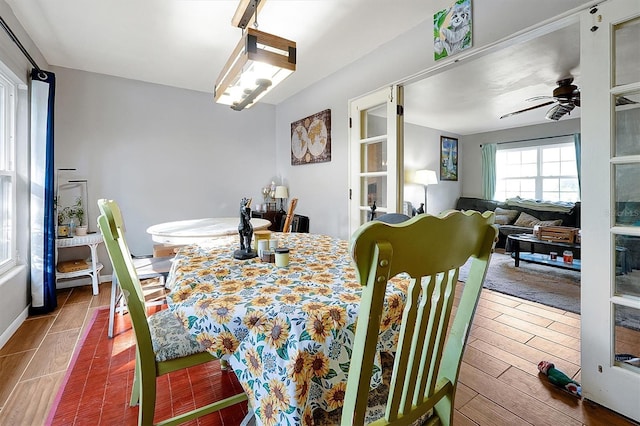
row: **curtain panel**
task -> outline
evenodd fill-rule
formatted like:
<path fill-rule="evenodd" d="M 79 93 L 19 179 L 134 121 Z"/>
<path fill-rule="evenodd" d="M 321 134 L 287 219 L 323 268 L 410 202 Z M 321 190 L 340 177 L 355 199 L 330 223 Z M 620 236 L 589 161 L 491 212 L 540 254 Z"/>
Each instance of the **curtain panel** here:
<path fill-rule="evenodd" d="M 482 181 L 483 199 L 491 200 L 495 197 L 496 183 L 496 158 L 497 144 L 484 144 L 481 149 L 482 161 Z"/>
<path fill-rule="evenodd" d="M 30 314 L 43 314 L 53 310 L 57 307 L 55 267 L 56 260 L 54 199 L 55 195 L 54 152 L 54 111 L 55 89 L 55 74 L 49 72 L 33 69 L 31 75 L 31 96 L 30 187 L 30 224 L 31 232 L 30 239 L 31 269 L 30 273 L 31 291 L 31 301 Z"/>

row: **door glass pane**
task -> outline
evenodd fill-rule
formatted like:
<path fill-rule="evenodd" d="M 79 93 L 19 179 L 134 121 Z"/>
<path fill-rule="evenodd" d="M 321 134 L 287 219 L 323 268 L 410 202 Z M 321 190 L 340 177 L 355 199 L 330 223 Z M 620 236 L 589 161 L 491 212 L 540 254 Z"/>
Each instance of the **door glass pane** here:
<path fill-rule="evenodd" d="M 362 138 L 370 138 L 387 134 L 386 104 L 384 104 L 368 109 L 363 112 L 364 115 L 363 120 L 364 126 L 363 130 L 365 133 Z"/>
<path fill-rule="evenodd" d="M 637 183 L 640 182 L 640 164 L 618 164 L 614 166 L 615 192 L 615 224 L 621 226 L 640 226 L 640 185 Z"/>
<path fill-rule="evenodd" d="M 616 96 L 615 121 L 616 130 L 615 145 L 615 156 L 640 155 L 640 145 L 638 142 L 640 135 L 640 92 L 636 92 Z"/>
<path fill-rule="evenodd" d="M 386 183 L 386 176 L 378 176 L 376 177 L 365 177 L 361 178 L 361 190 L 362 198 L 360 201 L 361 205 L 372 206 L 374 201 L 375 201 L 377 207 L 387 208 L 387 203 L 386 196 L 387 192 Z"/>
<path fill-rule="evenodd" d="M 615 85 L 618 86 L 635 82 L 640 81 L 640 50 L 638 47 L 638 40 L 640 40 L 640 17 L 614 26 L 615 71 Z"/>
<path fill-rule="evenodd" d="M 382 141 L 371 143 L 365 143 L 361 145 L 362 173 L 372 172 L 387 171 L 387 144 L 386 139 Z"/>
<path fill-rule="evenodd" d="M 627 235 L 615 235 L 615 257 L 616 273 L 614 294 L 621 296 L 631 296 L 640 297 L 640 237 Z"/>
<path fill-rule="evenodd" d="M 614 347 L 615 365 L 628 367 L 640 372 L 640 310 L 625 306 L 614 304 L 615 324 L 614 336 L 615 336 Z"/>

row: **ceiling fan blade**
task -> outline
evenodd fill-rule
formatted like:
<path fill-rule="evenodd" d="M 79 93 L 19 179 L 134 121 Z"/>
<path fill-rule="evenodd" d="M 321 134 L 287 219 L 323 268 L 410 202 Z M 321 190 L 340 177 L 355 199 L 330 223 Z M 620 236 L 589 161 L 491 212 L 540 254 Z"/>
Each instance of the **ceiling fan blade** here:
<path fill-rule="evenodd" d="M 556 121 L 565 115 L 570 113 L 576 106 L 572 103 L 566 104 L 558 104 L 552 107 L 546 114 L 545 118 Z"/>
<path fill-rule="evenodd" d="M 639 103 L 628 98 L 623 96 L 620 96 L 616 98 L 616 106 L 627 105 L 632 104 L 636 104 Z"/>
<path fill-rule="evenodd" d="M 555 101 L 550 101 L 545 103 L 534 106 L 517 111 L 506 114 L 500 117 L 500 119 L 501 119 L 515 115 L 528 111 L 542 107 L 550 105 L 555 103 Z"/>
<path fill-rule="evenodd" d="M 543 96 L 537 96 L 529 98 L 528 97 L 525 101 L 529 102 L 542 100 L 549 99 L 555 100 L 555 98 L 551 96 L 547 96 L 541 95 Z"/>

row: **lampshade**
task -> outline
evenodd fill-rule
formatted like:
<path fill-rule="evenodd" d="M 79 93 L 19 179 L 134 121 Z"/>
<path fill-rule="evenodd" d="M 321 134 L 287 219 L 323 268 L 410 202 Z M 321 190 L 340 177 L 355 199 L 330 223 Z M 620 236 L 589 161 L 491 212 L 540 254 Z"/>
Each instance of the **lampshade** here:
<path fill-rule="evenodd" d="M 232 109 L 239 111 L 250 107 L 266 94 L 269 90 L 276 86 L 296 70 L 296 43 L 286 39 L 251 28 L 248 28 L 225 65 L 216 82 L 214 92 L 214 98 L 216 102 L 230 105 Z"/>
<path fill-rule="evenodd" d="M 432 185 L 438 183 L 437 179 L 436 172 L 432 170 L 422 169 L 424 170 L 418 170 L 415 172 L 413 182 L 424 185 Z"/>
<path fill-rule="evenodd" d="M 280 199 L 287 198 L 288 198 L 288 190 L 286 186 L 277 186 L 275 190 L 275 194 L 274 198 Z"/>

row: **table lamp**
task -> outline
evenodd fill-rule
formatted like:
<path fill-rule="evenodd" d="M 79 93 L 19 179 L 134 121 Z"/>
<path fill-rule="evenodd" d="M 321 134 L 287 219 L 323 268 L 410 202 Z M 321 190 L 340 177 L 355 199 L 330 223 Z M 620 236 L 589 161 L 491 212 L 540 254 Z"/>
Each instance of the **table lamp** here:
<path fill-rule="evenodd" d="M 424 186 L 425 199 L 424 206 L 424 213 L 427 213 L 427 189 L 428 185 L 433 185 L 438 183 L 437 179 L 436 172 L 432 170 L 422 169 L 424 170 L 417 170 L 414 175 L 414 180 L 413 178 L 414 183 L 420 184 Z"/>
<path fill-rule="evenodd" d="M 280 212 L 285 212 L 284 208 L 283 207 L 283 200 L 287 198 L 288 198 L 288 190 L 286 186 L 276 186 L 275 191 L 274 198 L 279 199 L 280 199 Z"/>

